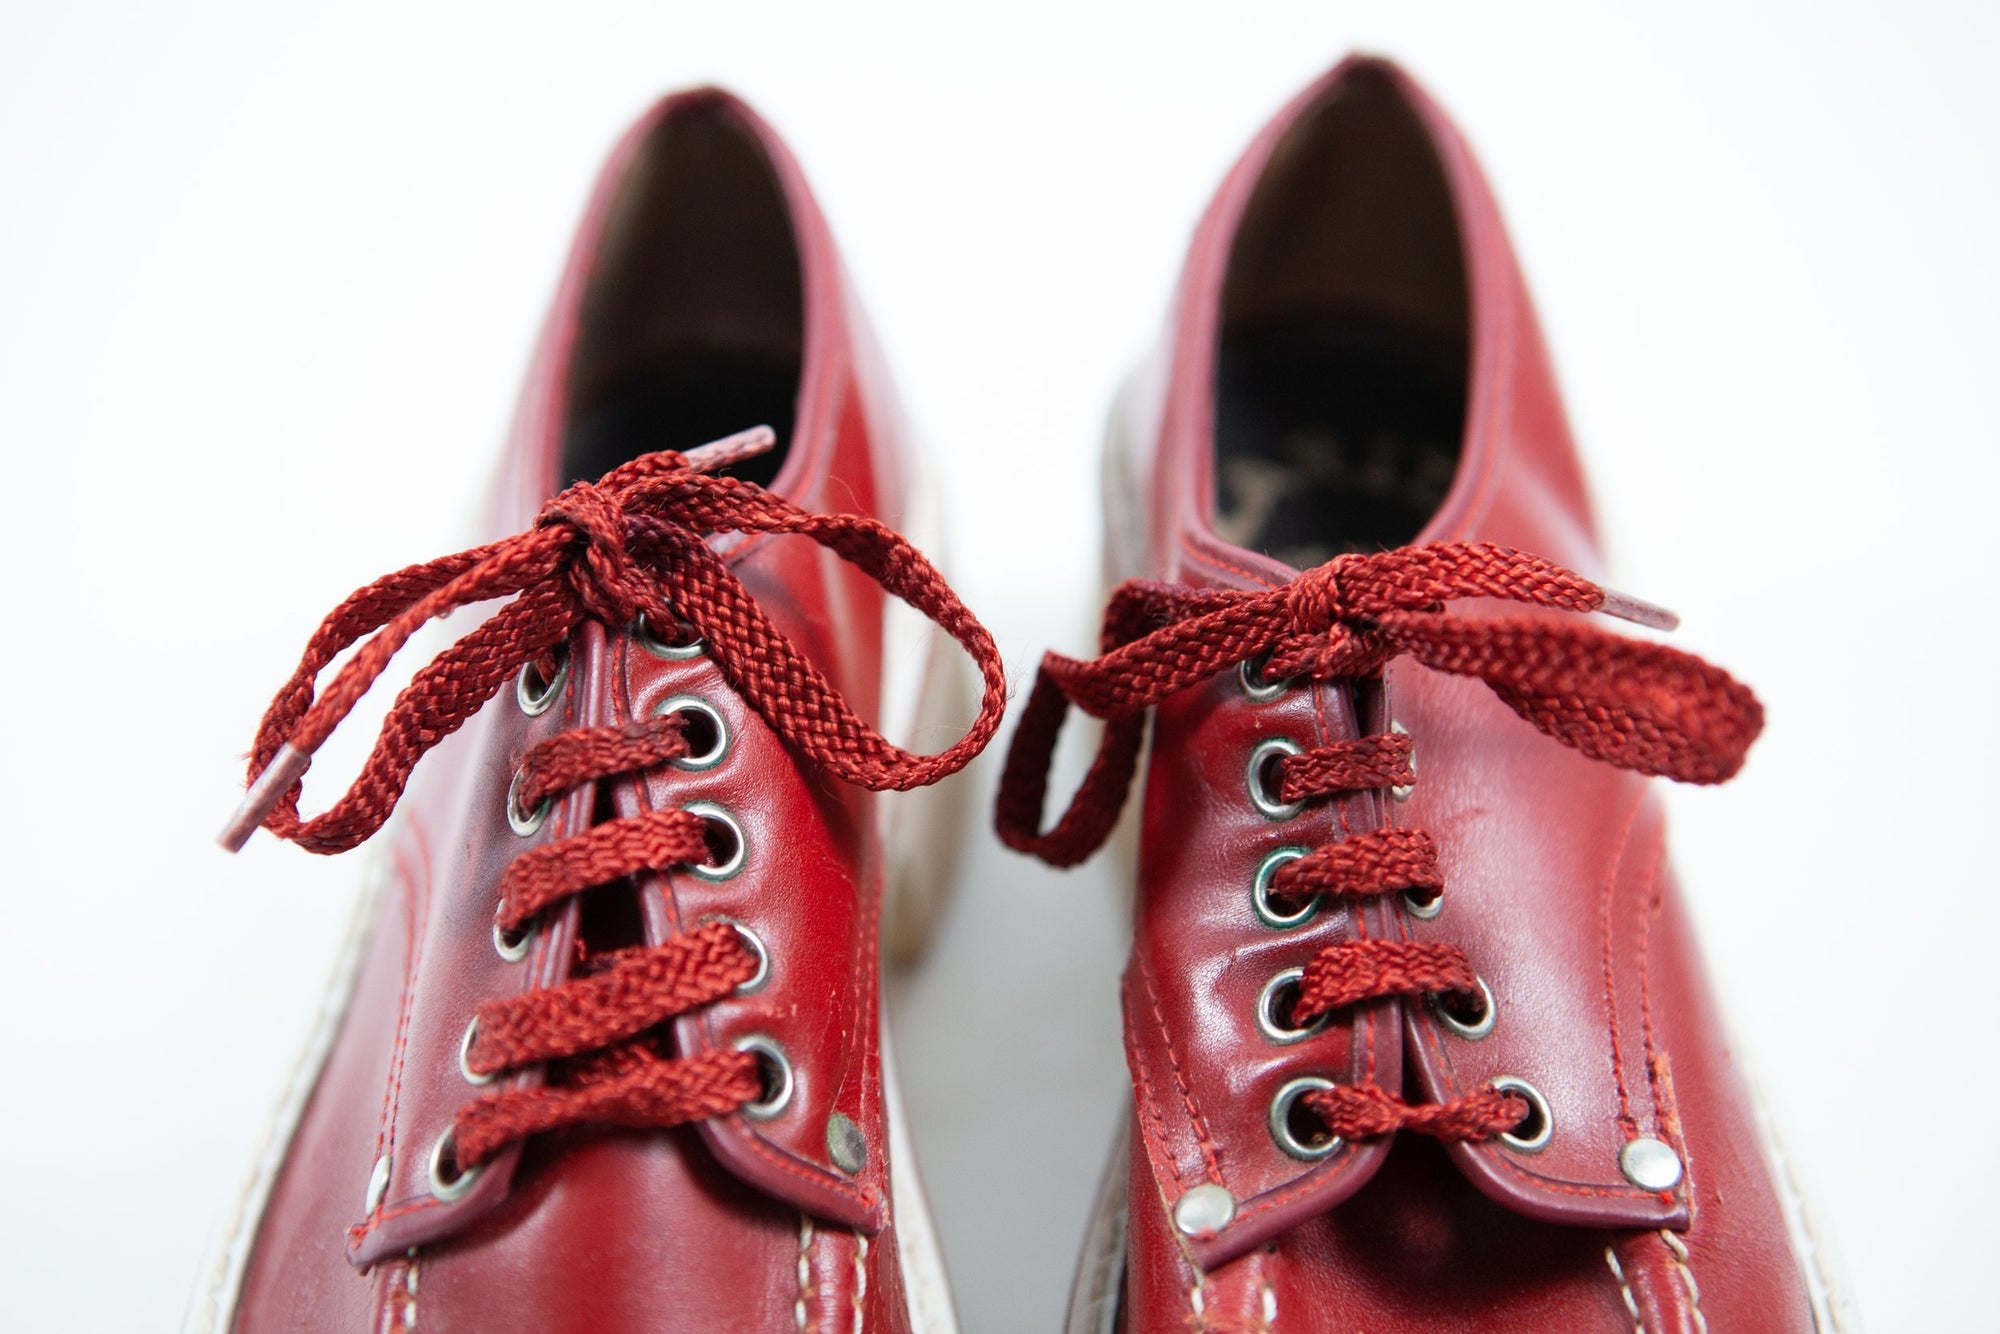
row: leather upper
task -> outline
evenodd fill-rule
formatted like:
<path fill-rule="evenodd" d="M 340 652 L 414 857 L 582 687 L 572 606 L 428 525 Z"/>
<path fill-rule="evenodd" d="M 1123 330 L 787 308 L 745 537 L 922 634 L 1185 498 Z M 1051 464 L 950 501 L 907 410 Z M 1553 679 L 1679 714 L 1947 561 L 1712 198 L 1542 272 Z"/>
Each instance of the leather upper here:
<path fill-rule="evenodd" d="M 423 1329 L 639 1329 L 673 1310 L 675 1328 L 814 1328 L 866 1317 L 869 1329 L 908 1327 L 890 1206 L 889 1157 L 878 1036 L 877 941 L 884 860 L 876 797 L 806 769 L 704 656 L 655 654 L 627 628 L 585 623 L 574 638 L 559 698 L 531 716 L 507 688 L 420 764 L 397 820 L 378 840 L 391 870 L 350 1007 L 291 1144 L 255 1241 L 234 1328 L 371 1328 L 421 1304 Z M 736 1113 L 668 1131 L 579 1130 L 542 1135 L 499 1151 L 457 1196 L 433 1189 L 432 1155 L 459 1105 L 483 1092 L 460 1069 L 460 1047 L 477 1005 L 566 977 L 581 910 L 575 898 L 544 914 L 519 958 L 495 944 L 499 876 L 513 858 L 603 817 L 698 802 L 720 806 L 742 830 L 741 869 L 723 878 L 685 869 L 637 878 L 640 917 L 649 944 L 723 914 L 751 931 L 770 961 L 768 981 L 676 1019 L 674 1038 L 682 1056 L 761 1037 L 784 1051 L 792 1073 L 791 1099 L 769 1120 Z M 799 260 L 805 326 L 794 430 L 773 490 L 811 509 L 839 509 L 900 523 L 906 482 L 901 415 L 829 234 L 794 160 L 766 124 L 728 95 L 707 89 L 662 100 L 615 147 L 588 205 L 532 364 L 487 510 L 493 534 L 523 530 L 561 486 L 571 367 L 590 286 L 625 183 L 653 141 L 683 118 L 719 119 L 755 143 L 781 191 Z M 882 590 L 812 542 L 716 538 L 760 606 L 865 718 L 880 716 Z M 695 696 L 721 715 L 728 749 L 713 766 L 677 765 L 570 791 L 532 834 L 517 833 L 507 820 L 508 785 L 528 747 L 561 729 L 638 720 L 678 696 Z M 859 1131 L 860 1160 L 835 1165 L 836 1113 Z"/>
<path fill-rule="evenodd" d="M 1648 780 L 1588 759 L 1532 729 L 1481 683 L 1393 661 L 1379 690 L 1336 680 L 1257 699 L 1232 671 L 1156 706 L 1141 807 L 1135 940 L 1122 995 L 1133 1084 L 1127 1328 L 1292 1328 L 1299 1303 L 1342 1328 L 1547 1328 L 1691 1328 L 1682 1272 L 1755 1271 L 1742 1287 L 1699 1281 L 1716 1328 L 1799 1329 L 1808 1310 L 1747 1100 L 1711 1011 L 1664 860 L 1662 815 Z M 1446 497 L 1415 541 L 1478 540 L 1524 549 L 1595 578 L 1601 564 L 1590 510 L 1546 349 L 1492 197 L 1460 135 L 1405 74 L 1381 61 L 1343 63 L 1277 114 L 1228 175 L 1198 226 L 1161 343 L 1130 385 L 1115 418 L 1106 497 L 1113 575 L 1227 589 L 1286 583 L 1297 570 L 1217 536 L 1218 343 L 1226 275 L 1246 207 L 1300 120 L 1335 96 L 1399 99 L 1421 123 L 1451 195 L 1465 270 L 1471 370 L 1462 444 Z M 1325 944 L 1364 935 L 1460 945 L 1491 992 L 1498 1018 L 1483 1038 L 1459 1034 L 1425 1001 L 1375 1000 L 1353 1007 L 1301 1041 L 1276 1041 L 1258 1025 L 1260 995 L 1282 969 L 1304 965 Z M 1514 1076 L 1545 1098 L 1554 1133 L 1535 1151 L 1498 1139 L 1440 1146 L 1409 1134 L 1345 1144 L 1311 1162 L 1284 1151 L 1271 1126 L 1272 1103 L 1288 1081 L 1307 1076 L 1383 1087 L 1436 1103 Z M 1387 823 L 1423 828 L 1437 841 L 1445 883 L 1440 912 L 1421 918 L 1394 896 L 1358 907 L 1330 904 L 1299 926 L 1272 928 L 1253 911 L 1252 886 L 1262 859 L 1283 848 L 1309 849 Z M 1418 780 L 1406 799 L 1363 792 L 1270 819 L 1252 804 L 1247 770 L 1254 747 L 1274 737 L 1311 747 L 1384 731 L 1394 722 L 1412 737 Z M 1687 1170 L 1669 1189 L 1641 1189 L 1620 1168 L 1620 1149 L 1642 1136 L 1669 1144 Z M 1236 1203 L 1226 1222 L 1188 1234 L 1172 1218 L 1177 1201 L 1201 1184 L 1221 1184 Z M 1525 1266 L 1486 1266 L 1482 1227 L 1520 1244 Z M 1410 1269 L 1398 1272 L 1381 1228 L 1410 1246 Z M 1426 1268 L 1425 1245 L 1466 1265 Z M 1454 605 L 1453 615 L 1495 614 L 1478 601 Z M 1604 1261 L 1631 1249 L 1623 1279 Z"/>

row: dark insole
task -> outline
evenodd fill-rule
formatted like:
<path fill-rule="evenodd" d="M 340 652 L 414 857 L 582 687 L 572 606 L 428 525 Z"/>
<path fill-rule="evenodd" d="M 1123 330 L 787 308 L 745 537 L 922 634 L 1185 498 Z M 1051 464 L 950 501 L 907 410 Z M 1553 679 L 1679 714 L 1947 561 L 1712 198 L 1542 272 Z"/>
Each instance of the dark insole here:
<path fill-rule="evenodd" d="M 1464 425 L 1466 368 L 1463 346 L 1437 345 L 1352 323 L 1318 320 L 1229 333 L 1223 340 L 1217 391 L 1217 532 L 1225 539 L 1304 570 L 1344 552 L 1381 550 L 1409 543 L 1442 503 L 1455 475 Z"/>
<path fill-rule="evenodd" d="M 688 449 L 757 425 L 769 425 L 777 433 L 778 448 L 728 469 L 729 474 L 767 486 L 779 472 L 794 425 L 800 369 L 795 361 L 753 361 L 738 357 L 683 357 L 621 380 L 588 408 L 574 413 L 565 447 L 565 482 L 594 481 L 613 468 L 641 455 L 663 449 Z"/>

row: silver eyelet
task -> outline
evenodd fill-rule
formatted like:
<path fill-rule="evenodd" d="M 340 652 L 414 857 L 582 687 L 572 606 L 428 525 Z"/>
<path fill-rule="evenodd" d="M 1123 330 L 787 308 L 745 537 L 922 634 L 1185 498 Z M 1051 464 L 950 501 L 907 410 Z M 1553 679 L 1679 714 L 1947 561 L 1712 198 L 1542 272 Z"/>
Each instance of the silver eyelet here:
<path fill-rule="evenodd" d="M 706 642 L 698 638 L 691 643 L 684 645 L 669 644 L 653 635 L 643 615 L 635 621 L 632 631 L 633 641 L 653 657 L 669 661 L 685 661 L 703 656 L 706 651 Z"/>
<path fill-rule="evenodd" d="M 483 1166 L 458 1171 L 450 1180 L 444 1176 L 444 1159 L 449 1153 L 455 1160 L 454 1131 L 448 1128 L 434 1145 L 429 1161 L 429 1182 L 432 1195 L 440 1202 L 450 1202 L 459 1199 L 469 1191 L 483 1172 Z"/>
<path fill-rule="evenodd" d="M 1336 1136 L 1329 1136 L 1322 1141 L 1307 1143 L 1298 1137 L 1291 1124 L 1293 1110 L 1299 1098 L 1308 1093 L 1335 1087 L 1332 1081 L 1318 1076 L 1305 1076 L 1290 1080 L 1280 1088 L 1272 1100 L 1267 1119 L 1268 1131 L 1280 1149 L 1291 1157 L 1308 1162 L 1321 1160 L 1333 1154 L 1343 1142 Z"/>
<path fill-rule="evenodd" d="M 1417 899 L 1411 891 L 1405 890 L 1400 893 L 1399 898 L 1404 911 L 1410 916 L 1419 920 L 1432 920 L 1440 915 L 1444 906 L 1444 895 L 1442 890 L 1434 891 L 1429 899 Z"/>
<path fill-rule="evenodd" d="M 733 994 L 750 994 L 761 990 L 768 984 L 771 974 L 771 960 L 767 949 L 760 937 L 752 930 L 733 917 L 721 914 L 714 914 L 701 917 L 701 923 L 721 922 L 731 927 L 757 960 L 757 968 L 751 977 L 736 987 Z"/>
<path fill-rule="evenodd" d="M 1430 998 L 1430 1007 L 1437 1020 L 1446 1028 L 1458 1036 L 1468 1040 L 1482 1039 L 1493 1031 L 1497 1018 L 1497 1007 L 1490 989 L 1484 978 L 1477 978 L 1482 997 L 1483 1007 L 1478 1019 L 1468 1022 L 1460 1019 L 1453 1014 L 1442 996 L 1434 995 Z"/>
<path fill-rule="evenodd" d="M 373 1216 L 385 1200 L 391 1180 L 393 1157 L 389 1153 L 379 1157 L 374 1164 L 368 1181 L 364 1202 L 364 1216 Z"/>
<path fill-rule="evenodd" d="M 1530 1103 L 1531 1111 L 1528 1121 L 1529 1133 L 1523 1135 L 1517 1131 L 1501 1132 L 1499 1139 L 1521 1153 L 1537 1153 L 1551 1142 L 1554 1131 L 1553 1115 L 1545 1098 L 1533 1085 L 1517 1077 L 1506 1076 L 1492 1079 L 1491 1086 L 1495 1089 L 1517 1093 Z"/>
<path fill-rule="evenodd" d="M 1267 678 L 1262 669 L 1269 655 L 1261 654 L 1239 663 L 1237 673 L 1239 684 L 1245 696 L 1254 702 L 1268 702 L 1284 695 L 1293 685 L 1292 678 Z"/>
<path fill-rule="evenodd" d="M 765 1063 L 774 1075 L 775 1088 L 760 1100 L 743 1104 L 739 1110 L 752 1121 L 769 1121 L 780 1115 L 792 1100 L 795 1086 L 791 1064 L 782 1047 L 774 1040 L 761 1033 L 740 1038 L 733 1044 L 734 1050 L 751 1053 Z"/>
<path fill-rule="evenodd" d="M 526 778 L 525 770 L 517 770 L 510 784 L 506 799 L 506 814 L 509 825 L 515 834 L 526 837 L 534 834 L 542 825 L 552 810 L 554 803 L 553 797 L 546 797 L 532 813 L 522 814 L 519 801 L 520 789 Z"/>
<path fill-rule="evenodd" d="M 1281 930 L 1299 927 L 1311 920 L 1319 910 L 1323 898 L 1316 894 L 1292 914 L 1281 912 L 1271 903 L 1270 894 L 1275 873 L 1282 865 L 1308 856 L 1306 848 L 1284 847 L 1269 853 L 1259 865 L 1253 883 L 1253 906 L 1260 921 L 1268 927 Z"/>
<path fill-rule="evenodd" d="M 681 757 L 668 762 L 672 767 L 686 771 L 700 771 L 712 768 L 721 762 L 730 749 L 731 737 L 726 722 L 717 708 L 708 701 L 692 695 L 677 695 L 663 701 L 655 710 L 656 716 L 667 716 L 677 713 L 696 715 L 707 719 L 714 730 L 715 742 L 704 754 Z"/>
<path fill-rule="evenodd" d="M 1263 771 L 1268 762 L 1275 756 L 1291 756 L 1301 754 L 1303 749 L 1296 743 L 1286 738 L 1270 738 L 1258 744 L 1251 753 L 1246 770 L 1247 784 L 1251 800 L 1256 809 L 1267 818 L 1276 821 L 1289 820 L 1303 809 L 1304 802 L 1282 803 L 1273 798 L 1265 788 Z"/>
<path fill-rule="evenodd" d="M 524 927 L 511 934 L 496 917 L 492 929 L 492 940 L 496 952 L 501 959 L 510 963 L 519 962 L 527 956 L 533 945 L 536 931 L 531 927 Z"/>
<path fill-rule="evenodd" d="M 476 1014 L 466 1027 L 459 1049 L 459 1068 L 464 1079 L 472 1085 L 479 1086 L 491 1083 L 495 1077 L 494 1073 L 480 1073 L 473 1070 L 469 1063 L 470 1052 L 477 1035 L 478 1021 Z"/>
<path fill-rule="evenodd" d="M 524 714 L 531 717 L 540 715 L 547 711 L 560 696 L 570 674 L 571 658 L 567 652 L 562 652 L 555 677 L 543 682 L 539 688 L 531 685 L 531 677 L 540 680 L 540 673 L 533 662 L 524 665 L 517 678 L 517 703 Z"/>
<path fill-rule="evenodd" d="M 1256 1011 L 1257 1024 L 1264 1036 L 1273 1043 L 1287 1045 L 1303 1041 L 1317 1034 L 1325 1028 L 1332 1018 L 1331 1013 L 1321 1014 L 1303 1027 L 1291 1027 L 1285 1018 L 1273 1013 L 1273 1008 L 1287 987 L 1295 987 L 1303 978 L 1303 968 L 1294 967 L 1283 970 L 1269 980 L 1259 994 Z"/>
<path fill-rule="evenodd" d="M 722 881 L 733 877 L 742 870 L 747 858 L 747 845 L 741 826 L 728 810 L 713 802 L 702 801 L 687 804 L 683 809 L 687 812 L 723 825 L 733 837 L 735 846 L 733 852 L 723 863 L 694 865 L 688 868 L 693 874 L 710 881 Z"/>
<path fill-rule="evenodd" d="M 1413 785 L 1391 785 L 1390 795 L 1397 801 L 1407 801 L 1415 790 Z M 1398 721 L 1392 720 L 1390 724 L 1391 733 L 1405 737 L 1409 736 L 1407 729 Z M 1414 744 L 1412 744 L 1409 763 L 1410 769 L 1414 777 L 1417 768 Z"/>

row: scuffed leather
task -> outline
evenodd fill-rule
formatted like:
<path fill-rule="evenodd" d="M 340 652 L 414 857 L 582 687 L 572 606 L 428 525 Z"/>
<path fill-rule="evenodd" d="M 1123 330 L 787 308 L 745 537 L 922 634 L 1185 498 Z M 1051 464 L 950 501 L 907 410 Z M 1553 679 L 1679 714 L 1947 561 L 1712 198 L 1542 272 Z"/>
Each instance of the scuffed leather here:
<path fill-rule="evenodd" d="M 422 1330 L 909 1329 L 888 1181 L 888 1142 L 878 1045 L 877 935 L 884 858 L 872 796 L 808 773 L 704 658 L 666 663 L 635 647 L 626 626 L 580 630 L 563 699 L 540 717 L 526 718 L 507 689 L 424 760 L 389 838 L 397 874 L 368 947 L 355 996 L 296 1131 L 257 1233 L 233 1327 L 248 1334 L 301 1328 Z M 720 912 L 754 929 L 772 957 L 770 985 L 678 1020 L 676 1038 L 690 1052 L 760 1031 L 781 1042 L 795 1068 L 795 1097 L 776 1120 L 755 1124 L 740 1114 L 660 1133 L 587 1128 L 537 1137 L 497 1154 L 463 1198 L 443 1204 L 429 1190 L 429 1154 L 460 1104 L 481 1092 L 460 1075 L 459 1043 L 478 1004 L 560 980 L 568 963 L 576 906 L 547 913 L 527 960 L 506 963 L 490 940 L 500 872 L 520 852 L 588 824 L 597 793 L 573 791 L 532 838 L 514 834 L 503 814 L 507 785 L 527 747 L 559 728 L 624 721 L 681 692 L 701 695 L 726 716 L 732 748 L 716 768 L 616 781 L 608 796 L 621 811 L 705 799 L 724 803 L 743 825 L 749 852 L 741 875 L 715 883 L 677 872 L 640 885 L 647 935 L 654 940 Z M 589 204 L 532 363 L 487 511 L 492 533 L 519 532 L 557 489 L 569 355 L 608 202 L 645 139 L 668 118 L 695 108 L 734 116 L 765 148 L 791 208 L 805 293 L 806 351 L 794 439 L 773 489 L 802 503 L 901 521 L 906 474 L 901 414 L 826 227 L 789 151 L 746 106 L 705 89 L 661 101 L 613 150 Z M 864 717 L 879 717 L 882 591 L 810 542 L 724 541 L 734 573 Z M 851 1178 L 830 1163 L 826 1118 L 836 1109 L 856 1122 L 868 1147 L 866 1166 Z M 380 1208 L 363 1209 L 372 1164 L 386 1153 L 393 1166 Z"/>
<path fill-rule="evenodd" d="M 1126 1044 L 1134 1078 L 1124 1323 L 1126 1330 L 1343 1328 L 1632 1330 L 1808 1329 L 1810 1310 L 1741 1082 L 1714 1016 L 1663 853 L 1664 827 L 1648 782 L 1551 743 L 1479 684 L 1394 662 L 1380 691 L 1318 686 L 1257 703 L 1229 675 L 1185 692 L 1156 708 L 1142 806 L 1134 952 L 1125 979 Z M 1258 134 L 1200 221 L 1161 342 L 1129 386 L 1115 417 L 1106 496 L 1112 574 L 1215 587 L 1268 587 L 1295 572 L 1214 535 L 1214 366 L 1224 265 L 1248 197 L 1288 128 L 1343 80 L 1375 80 L 1412 106 L 1434 141 L 1457 208 L 1472 302 L 1472 384 L 1461 464 L 1448 498 L 1419 540 L 1483 540 L 1518 546 L 1594 576 L 1602 562 L 1575 452 L 1538 326 L 1491 194 L 1457 131 L 1401 71 L 1379 60 L 1349 60 L 1303 93 Z M 1441 1101 L 1507 1074 L 1530 1080 L 1549 1100 L 1557 1132 L 1539 1154 L 1493 1142 L 1445 1147 L 1412 1135 L 1342 1149 L 1315 1165 L 1283 1154 L 1265 1123 L 1273 1092 L 1299 1074 L 1404 1088 Z M 1298 1044 L 1274 1045 L 1255 1027 L 1255 996 L 1272 974 L 1357 931 L 1460 945 L 1492 990 L 1500 1015 L 1490 1036 L 1474 1041 L 1452 1034 L 1423 1003 L 1369 1002 Z M 1393 902 L 1321 914 L 1303 927 L 1274 932 L 1253 914 L 1249 886 L 1264 854 L 1387 822 L 1424 828 L 1437 839 L 1447 886 L 1442 914 L 1418 921 Z M 1410 731 L 1420 779 L 1406 803 L 1373 794 L 1311 805 L 1289 822 L 1268 821 L 1249 805 L 1244 767 L 1258 739 L 1285 735 L 1307 746 L 1384 729 L 1393 717 Z M 1618 1149 L 1640 1134 L 1672 1143 L 1687 1167 L 1674 1191 L 1640 1191 L 1619 1171 Z M 1239 1202 L 1227 1226 L 1189 1239 L 1173 1227 L 1173 1203 L 1202 1181 L 1222 1183 Z"/>

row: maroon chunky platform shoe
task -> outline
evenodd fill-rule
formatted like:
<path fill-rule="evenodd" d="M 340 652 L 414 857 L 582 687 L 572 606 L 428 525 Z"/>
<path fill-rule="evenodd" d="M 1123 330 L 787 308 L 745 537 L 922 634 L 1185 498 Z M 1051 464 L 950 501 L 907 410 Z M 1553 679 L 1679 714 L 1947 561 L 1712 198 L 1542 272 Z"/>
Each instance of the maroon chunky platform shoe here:
<path fill-rule="evenodd" d="M 263 722 L 233 843 L 259 825 L 320 853 L 374 841 L 379 885 L 319 1039 L 188 1326 L 205 1331 L 951 1331 L 954 1317 L 908 1153 L 881 1021 L 878 976 L 885 903 L 906 948 L 921 936 L 934 886 L 905 876 L 947 815 L 914 792 L 962 767 L 991 737 L 1005 698 L 994 644 L 911 542 L 937 536 L 881 359 L 798 167 L 769 128 L 733 97 L 704 90 L 664 100 L 618 144 L 591 200 L 531 369 L 490 502 L 492 543 L 377 580 L 329 615 Z M 305 761 L 417 625 L 472 603 L 447 628 L 460 636 L 399 695 L 360 779 L 321 816 L 298 815 Z M 918 756 L 902 745 L 963 735 L 946 752 Z M 985 678 L 967 691 L 961 647 Z"/>
<path fill-rule="evenodd" d="M 1603 612 L 1664 629 L 1672 617 L 1601 587 L 1594 523 L 1540 333 L 1494 203 L 1464 142 L 1434 104 L 1392 65 L 1353 59 L 1308 89 L 1255 139 L 1201 220 L 1163 339 L 1116 409 L 1105 482 L 1110 568 L 1119 579 L 1096 660 L 1048 659 L 1012 745 L 998 816 L 1004 839 L 1062 865 L 1104 842 L 1141 767 L 1135 941 L 1122 992 L 1133 1098 L 1127 1136 L 1114 1153 L 1074 1292 L 1070 1331 L 1784 1331 L 1834 1327 L 1815 1257 L 1717 1018 L 1669 865 L 1651 775 L 1717 783 L 1736 770 L 1762 721 L 1750 692 L 1689 654 L 1606 630 Z M 1053 828 L 1040 827 L 1055 732 L 1071 704 L 1106 721 L 1102 748 L 1079 793 Z"/>

